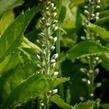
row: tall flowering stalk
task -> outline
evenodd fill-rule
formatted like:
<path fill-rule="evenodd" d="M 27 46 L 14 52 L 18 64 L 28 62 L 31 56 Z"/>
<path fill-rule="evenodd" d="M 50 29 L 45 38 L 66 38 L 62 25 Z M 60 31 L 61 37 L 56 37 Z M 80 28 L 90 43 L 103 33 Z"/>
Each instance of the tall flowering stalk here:
<path fill-rule="evenodd" d="M 39 59 L 39 63 L 37 65 L 40 69 L 38 73 L 41 73 L 45 75 L 49 75 L 50 77 L 55 76 L 59 75 L 58 74 L 58 72 L 56 70 L 56 62 L 58 57 L 58 53 L 55 53 L 54 55 L 53 50 L 54 52 L 56 51 L 55 48 L 56 42 L 57 40 L 56 31 L 58 28 L 58 24 L 56 8 L 54 4 L 49 0 L 45 0 L 47 1 L 43 1 L 42 14 L 42 19 L 40 21 L 40 25 L 41 31 L 40 36 L 40 40 L 38 40 L 36 41 L 40 43 L 41 49 L 43 51 L 38 51 L 37 54 L 37 58 Z M 41 109 L 49 109 L 49 99 L 51 94 L 53 93 L 57 93 L 57 89 L 50 91 L 44 95 L 44 99 L 42 100 L 40 100 L 39 107 Z"/>
<path fill-rule="evenodd" d="M 100 8 L 100 0 L 86 0 L 84 8 L 85 8 L 84 12 L 86 16 L 86 20 L 84 25 L 86 29 L 85 30 L 87 34 L 86 33 L 86 37 L 81 37 L 82 39 L 92 41 L 96 41 L 100 42 L 100 41 L 96 39 L 96 34 L 88 28 L 88 24 L 91 23 L 95 23 L 97 19 L 98 21 L 99 17 L 99 12 L 98 12 Z M 94 97 L 94 93 L 95 89 L 101 85 L 101 83 L 99 83 L 95 84 L 94 81 L 99 72 L 99 68 L 96 68 L 98 64 L 99 64 L 103 61 L 98 57 L 100 56 L 95 55 L 97 56 L 88 56 L 87 58 L 89 66 L 89 67 L 88 69 L 84 68 L 81 68 L 81 71 L 87 73 L 88 79 L 88 80 L 83 78 L 82 80 L 86 82 L 87 82 L 89 89 L 89 99 L 93 99 Z"/>

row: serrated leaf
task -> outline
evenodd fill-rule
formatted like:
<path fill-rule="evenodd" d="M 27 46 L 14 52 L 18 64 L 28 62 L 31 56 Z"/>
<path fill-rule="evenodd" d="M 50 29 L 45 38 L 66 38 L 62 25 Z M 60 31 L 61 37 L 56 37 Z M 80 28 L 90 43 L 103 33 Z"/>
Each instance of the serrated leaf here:
<path fill-rule="evenodd" d="M 65 101 L 61 98 L 60 97 L 60 96 L 56 94 L 52 96 L 51 95 L 50 101 L 54 103 L 60 107 L 64 109 L 71 109 L 71 105 L 68 104 L 64 102 Z"/>
<path fill-rule="evenodd" d="M 44 93 L 48 91 L 49 90 L 49 86 L 48 82 L 45 77 L 45 76 L 40 75 L 42 74 L 37 75 L 39 74 L 35 74 L 31 76 L 27 79 L 21 82 L 12 92 L 7 100 L 7 101 L 3 107 L 6 107 L 4 108 L 8 107 L 8 109 L 11 109 L 17 106 L 18 105 L 28 101 L 31 99 L 34 99 Z"/>
<path fill-rule="evenodd" d="M 8 3 L 7 0 L 0 0 L 0 15 L 4 12 L 10 9 L 12 9 L 23 4 L 24 2 L 24 0 L 8 0 Z"/>
<path fill-rule="evenodd" d="M 104 40 L 109 39 L 109 32 L 105 29 L 99 26 L 93 24 L 89 24 L 88 26 L 91 30 L 100 35 L 100 37 L 104 39 Z"/>
<path fill-rule="evenodd" d="M 72 109 L 97 109 L 97 106 L 95 102 L 93 101 L 88 101 L 88 102 L 76 104 Z"/>
<path fill-rule="evenodd" d="M 20 47 L 19 48 L 20 51 L 23 51 L 21 52 L 29 58 L 27 59 L 33 60 L 31 59 L 36 59 L 36 52 L 37 50 L 41 51 L 41 49 L 35 44 L 30 41 L 25 37 L 24 36 L 23 41 Z"/>
<path fill-rule="evenodd" d="M 8 10 L 10 11 L 5 12 L 1 18 L 0 21 L 0 32 L 1 36 L 3 33 L 10 24 L 14 21 L 14 16 L 15 18 L 14 13 L 12 10 Z"/>
<path fill-rule="evenodd" d="M 20 43 L 24 33 L 27 27 L 34 16 L 39 10 L 39 6 L 38 8 L 36 7 L 33 8 L 29 11 L 28 11 L 23 15 L 18 16 L 14 22 L 9 26 L 1 37 L 0 40 L 0 61 L 4 59 L 7 54 L 8 56 L 8 53 L 13 51 L 16 47 L 18 47 Z"/>
<path fill-rule="evenodd" d="M 81 4 L 85 2 L 85 0 L 73 0 L 70 4 L 70 8 L 74 8 L 73 7 Z"/>
<path fill-rule="evenodd" d="M 26 60 L 28 59 L 23 59 L 24 62 L 23 63 L 19 62 L 19 64 L 14 68 L 13 69 L 13 70 L 3 73 L 2 77 L 0 79 L 0 94 L 1 92 L 0 96 L 1 102 L 0 101 L 0 106 L 6 101 L 12 91 L 13 90 L 24 80 L 26 79 L 36 71 L 37 69 L 35 62 L 31 61 Z M 19 57 L 19 61 L 20 59 L 21 58 L 23 57 Z"/>
<path fill-rule="evenodd" d="M 108 49 L 96 42 L 90 41 L 83 41 L 79 43 L 72 47 L 67 53 L 67 57 L 72 60 L 76 58 L 84 57 L 87 56 L 92 55 L 101 54 L 105 52 L 108 52 Z"/>
<path fill-rule="evenodd" d="M 70 80 L 70 78 L 62 77 L 58 78 L 55 78 L 51 84 L 52 89 L 56 88 L 57 86 L 65 82 Z"/>
<path fill-rule="evenodd" d="M 16 65 L 19 63 L 19 59 L 17 54 L 11 54 L 7 56 L 6 57 L 0 64 L 0 77 L 1 77 L 3 73 L 8 71 L 13 68 L 17 66 Z"/>

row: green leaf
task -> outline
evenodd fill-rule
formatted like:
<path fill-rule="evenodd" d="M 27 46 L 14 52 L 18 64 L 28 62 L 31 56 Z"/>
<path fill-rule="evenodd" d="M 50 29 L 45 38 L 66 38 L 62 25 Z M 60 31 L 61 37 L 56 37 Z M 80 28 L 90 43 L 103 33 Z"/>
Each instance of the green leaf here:
<path fill-rule="evenodd" d="M 72 47 L 67 53 L 67 57 L 72 60 L 76 58 L 84 57 L 87 56 L 92 55 L 101 54 L 105 52 L 108 52 L 108 49 L 99 44 L 99 43 L 91 41 L 83 41 L 79 43 Z"/>
<path fill-rule="evenodd" d="M 6 57 L 0 64 L 0 77 L 1 77 L 3 73 L 8 71 L 13 68 L 17 66 L 16 65 L 20 62 L 19 61 L 18 55 L 14 53 L 15 54 L 11 54 L 7 56 Z M 17 51 L 17 53 L 18 53 L 18 52 Z"/>
<path fill-rule="evenodd" d="M 51 85 L 52 89 L 53 89 L 59 85 L 65 82 L 70 80 L 70 79 L 65 77 L 62 77 L 58 78 L 54 78 L 53 82 L 51 82 Z"/>
<path fill-rule="evenodd" d="M 10 109 L 14 108 L 19 105 L 30 100 L 30 99 L 34 99 L 44 93 L 48 91 L 49 89 L 49 85 L 47 80 L 45 76 L 40 75 L 42 74 L 37 75 L 39 74 L 35 74 L 31 76 L 27 79 L 21 82 L 12 92 L 7 100 L 6 105 L 5 103 L 4 107 L 8 107 L 8 109 Z"/>
<path fill-rule="evenodd" d="M 88 102 L 76 104 L 72 109 L 97 109 L 97 106 L 95 102 L 93 101 L 88 101 Z"/>
<path fill-rule="evenodd" d="M 85 0 L 73 0 L 70 4 L 70 8 L 74 8 L 73 7 L 81 4 L 85 2 Z"/>
<path fill-rule="evenodd" d="M 102 104 L 99 106 L 103 108 L 101 109 L 109 109 L 109 104 Z"/>
<path fill-rule="evenodd" d="M 22 59 L 22 55 L 21 57 L 20 55 L 19 60 L 23 61 L 25 61 L 21 63 L 20 61 L 19 64 L 14 68 L 12 68 L 14 69 L 7 72 L 3 73 L 2 77 L 0 79 L 0 94 L 1 92 L 0 97 L 1 103 L 0 101 L 0 106 L 6 101 L 12 91 L 13 90 L 24 80 L 26 79 L 31 75 L 37 70 L 36 63 L 32 61 L 28 61 L 27 59 Z"/>
<path fill-rule="evenodd" d="M 88 26 L 91 30 L 100 35 L 100 37 L 104 39 L 104 40 L 109 39 L 109 32 L 105 29 L 99 26 L 93 24 L 89 24 Z"/>
<path fill-rule="evenodd" d="M 64 109 L 71 109 L 71 106 L 69 104 L 65 103 L 63 99 L 62 98 L 61 99 L 59 95 L 55 94 L 56 95 L 51 96 L 50 101 L 54 103 L 60 107 Z"/>
<path fill-rule="evenodd" d="M 2 36 L 3 33 L 6 29 L 14 20 L 14 12 L 12 10 L 8 10 L 10 11 L 5 12 L 1 18 L 0 21 L 0 33 Z"/>
<path fill-rule="evenodd" d="M 20 47 L 19 46 L 19 50 L 23 52 L 23 54 L 27 56 L 29 58 L 27 59 L 33 60 L 31 59 L 36 59 L 36 52 L 37 50 L 41 51 L 41 49 L 35 44 L 30 41 L 25 37 L 24 36 L 23 41 Z"/>
<path fill-rule="evenodd" d="M 0 15 L 4 13 L 6 11 L 10 9 L 12 9 L 23 4 L 24 2 L 24 0 L 8 0 L 8 3 L 7 0 L 0 0 Z"/>
<path fill-rule="evenodd" d="M 20 43 L 24 33 L 27 27 L 34 16 L 38 11 L 39 13 L 39 6 L 38 8 L 36 7 L 33 8 L 29 11 L 28 11 L 23 15 L 18 16 L 14 22 L 8 27 L 0 39 L 0 61 L 4 59 L 7 54 L 8 56 L 8 53 L 14 51 L 12 50 L 16 50 L 14 49 L 19 46 Z"/>
<path fill-rule="evenodd" d="M 63 16 L 60 17 L 64 18 L 63 23 L 62 23 L 62 27 L 66 29 L 71 29 L 71 28 L 75 28 L 76 27 L 76 21 L 77 21 L 76 16 L 77 16 L 77 11 L 78 11 L 78 8 L 77 7 L 74 7 L 74 8 L 70 9 L 69 4 L 70 4 L 70 0 L 64 0 L 62 2 L 63 5 L 62 6 L 64 7 L 62 9 L 63 9 L 61 14 L 64 13 L 66 15 L 63 17 Z M 64 12 L 63 11 L 64 11 Z M 65 17 L 65 18 L 64 18 Z"/>

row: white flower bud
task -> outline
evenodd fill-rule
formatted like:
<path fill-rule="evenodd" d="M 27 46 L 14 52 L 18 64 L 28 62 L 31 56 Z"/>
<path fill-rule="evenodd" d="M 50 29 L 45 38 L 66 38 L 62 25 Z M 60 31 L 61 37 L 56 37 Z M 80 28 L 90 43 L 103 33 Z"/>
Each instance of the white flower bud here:
<path fill-rule="evenodd" d="M 58 57 L 58 53 L 56 53 L 54 58 L 57 59 Z"/>
<path fill-rule="evenodd" d="M 97 0 L 97 3 L 100 3 L 101 1 L 102 0 Z"/>
<path fill-rule="evenodd" d="M 59 73 L 60 72 L 54 72 L 54 76 L 57 76 Z"/>
<path fill-rule="evenodd" d="M 86 100 L 83 98 L 85 97 L 83 97 L 78 98 L 82 101 Z"/>
<path fill-rule="evenodd" d="M 57 14 L 56 12 L 52 15 L 54 15 L 55 18 Z"/>
<path fill-rule="evenodd" d="M 57 41 L 57 37 L 55 37 L 54 40 L 55 43 Z"/>
<path fill-rule="evenodd" d="M 80 71 L 84 73 L 85 72 L 88 70 L 85 68 L 80 68 Z"/>
<path fill-rule="evenodd" d="M 53 91 L 53 95 L 54 94 L 58 93 L 58 89 L 54 89 Z"/>
<path fill-rule="evenodd" d="M 41 65 L 39 64 L 37 64 L 37 67 L 41 68 Z"/>
<path fill-rule="evenodd" d="M 54 3 L 51 3 L 51 6 L 54 7 Z"/>
<path fill-rule="evenodd" d="M 84 13 L 88 15 L 89 15 L 89 14 L 88 10 L 84 10 Z"/>
<path fill-rule="evenodd" d="M 87 82 L 87 79 L 86 78 L 82 78 L 83 83 L 84 82 Z"/>
<path fill-rule="evenodd" d="M 55 46 L 52 46 L 51 49 L 54 50 L 55 48 Z"/>
<path fill-rule="evenodd" d="M 54 59 L 51 60 L 52 64 L 53 63 L 57 61 Z"/>
<path fill-rule="evenodd" d="M 39 55 L 37 55 L 37 58 L 40 60 L 41 59 Z"/>
<path fill-rule="evenodd" d="M 95 7 L 98 9 L 100 9 L 100 6 L 98 5 Z"/>
<path fill-rule="evenodd" d="M 93 70 L 89 70 L 89 73 L 94 73 L 94 71 Z"/>
<path fill-rule="evenodd" d="M 92 97 L 95 95 L 92 93 L 89 95 Z"/>
<path fill-rule="evenodd" d="M 82 41 L 83 40 L 86 40 L 85 36 L 81 36 Z"/>
<path fill-rule="evenodd" d="M 51 64 L 53 65 L 54 68 L 56 65 L 56 63 Z"/>
<path fill-rule="evenodd" d="M 98 83 L 97 82 L 96 87 L 100 87 L 102 84 L 103 83 Z"/>
<path fill-rule="evenodd" d="M 55 29 L 56 31 L 58 28 L 58 26 L 56 26 Z"/>
<path fill-rule="evenodd" d="M 90 82 L 91 83 L 89 79 L 87 82 L 90 86 Z"/>
<path fill-rule="evenodd" d="M 96 60 L 99 60 L 99 57 L 96 57 Z"/>

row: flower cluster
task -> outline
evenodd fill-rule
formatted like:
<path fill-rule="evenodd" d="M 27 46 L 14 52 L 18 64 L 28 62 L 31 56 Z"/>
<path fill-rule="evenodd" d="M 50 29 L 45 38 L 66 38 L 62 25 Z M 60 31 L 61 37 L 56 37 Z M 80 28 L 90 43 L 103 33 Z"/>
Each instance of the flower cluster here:
<path fill-rule="evenodd" d="M 54 70 L 56 70 L 56 59 L 58 58 L 58 54 L 57 53 L 53 55 L 52 54 L 52 53 L 55 49 L 55 44 L 57 40 L 57 36 L 56 38 L 55 33 L 58 28 L 58 24 L 57 15 L 56 8 L 54 4 L 55 3 L 53 3 L 48 0 L 49 1 L 45 1 L 43 6 L 42 13 L 42 19 L 40 21 L 41 26 L 40 24 L 41 31 L 40 36 L 40 40 L 37 40 L 38 44 L 39 42 L 41 46 L 41 50 L 43 51 L 38 51 L 37 53 L 37 57 L 40 62 L 40 63 L 36 65 L 40 68 L 40 72 L 39 73 L 47 74 L 52 75 L 58 75 L 58 72 Z"/>
<path fill-rule="evenodd" d="M 99 19 L 99 14 L 98 10 L 100 9 L 100 2 L 102 1 L 98 0 L 86 0 L 86 5 L 83 7 L 85 8 L 84 12 L 88 19 L 87 19 L 85 23 L 87 24 L 87 23 L 91 22 L 92 23 L 97 22 L 95 21 Z"/>
<path fill-rule="evenodd" d="M 86 38 L 85 36 L 81 36 L 82 41 L 83 40 L 95 41 L 99 42 L 98 41 L 96 38 L 96 34 L 92 31 L 89 29 L 87 25 L 90 23 L 95 23 L 97 19 L 98 21 L 99 17 L 99 12 L 98 12 L 100 8 L 100 2 L 102 1 L 98 0 L 86 0 L 84 8 L 85 8 L 84 11 L 84 12 L 86 16 L 85 24 L 84 25 L 86 29 L 85 30 L 86 34 Z M 94 56 L 89 56 L 87 57 L 88 65 L 90 67 L 86 68 L 81 68 L 80 71 L 87 74 L 87 78 L 82 78 L 82 81 L 87 83 L 89 88 L 89 94 L 90 98 L 93 98 L 94 94 L 95 87 L 96 88 L 98 87 L 102 84 L 100 83 L 95 84 L 94 81 L 99 72 L 99 68 L 96 68 L 98 64 L 100 64 L 102 61 L 99 57 L 98 55 Z"/>

